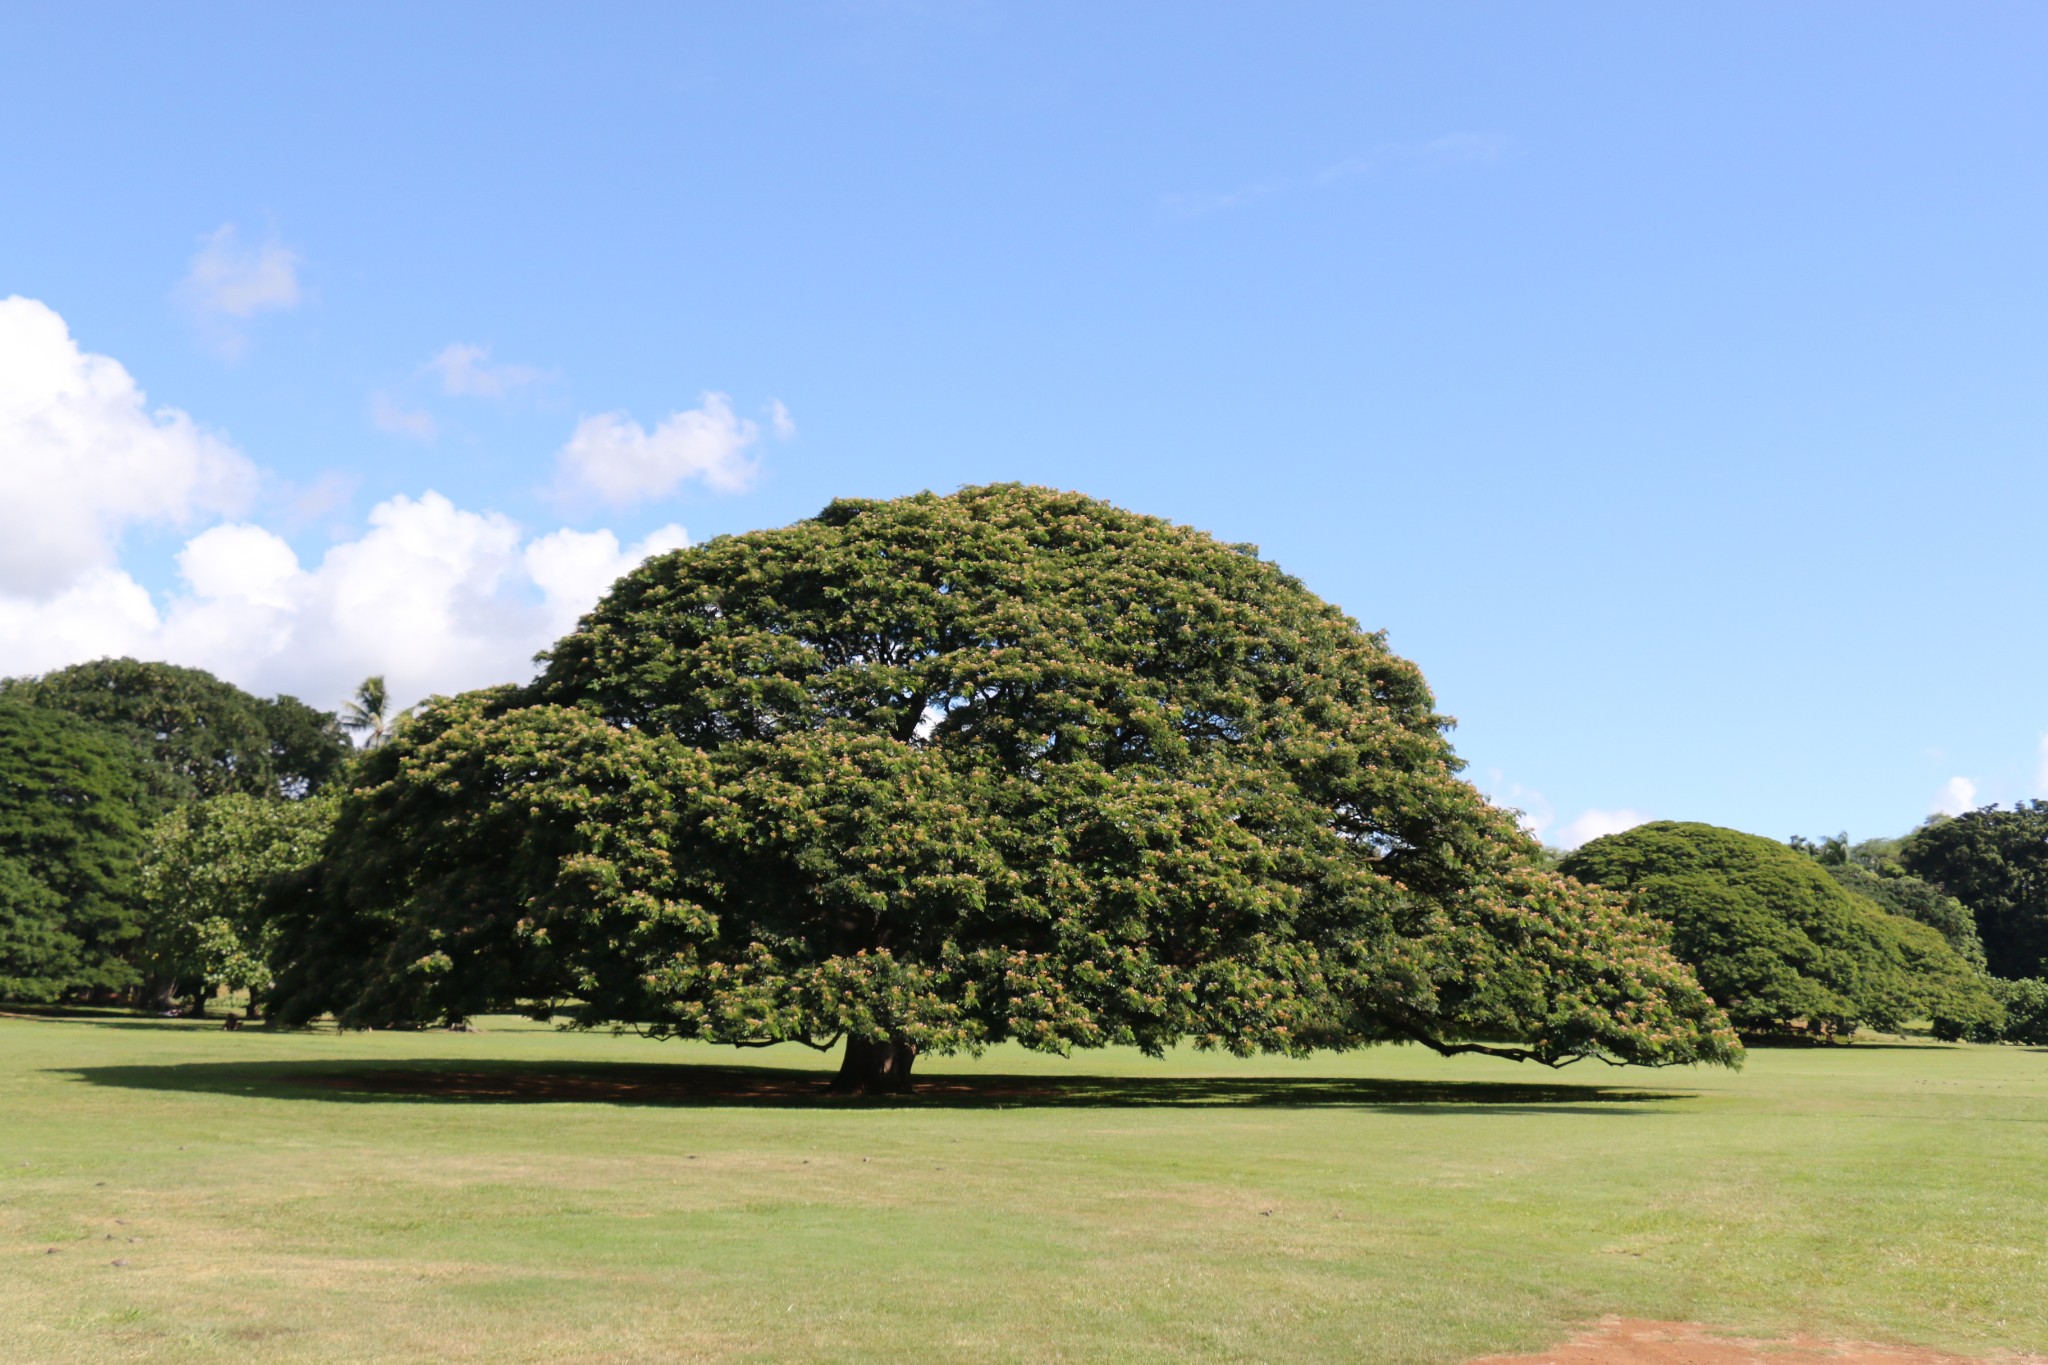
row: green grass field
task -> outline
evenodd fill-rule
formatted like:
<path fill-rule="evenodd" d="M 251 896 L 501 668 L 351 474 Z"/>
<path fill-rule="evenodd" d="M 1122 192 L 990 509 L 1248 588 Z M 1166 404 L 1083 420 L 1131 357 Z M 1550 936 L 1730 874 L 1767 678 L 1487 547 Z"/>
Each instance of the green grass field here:
<path fill-rule="evenodd" d="M 475 1034 L 278 1035 L 158 1021 L 0 1018 L 0 1361 L 705 1360 L 1443 1361 L 1554 1342 L 1574 1322 L 1613 1313 L 1897 1340 L 1978 1353 L 2048 1344 L 2048 1053 L 1906 1045 L 1755 1053 L 1745 1072 L 1536 1071 L 1489 1059 L 1440 1060 L 1405 1047 L 1296 1062 L 1108 1053 L 1062 1061 L 1009 1050 L 919 1064 L 928 1093 L 898 1103 L 829 1102 L 790 1073 L 828 1064 L 803 1050 L 748 1053 L 503 1024 Z"/>

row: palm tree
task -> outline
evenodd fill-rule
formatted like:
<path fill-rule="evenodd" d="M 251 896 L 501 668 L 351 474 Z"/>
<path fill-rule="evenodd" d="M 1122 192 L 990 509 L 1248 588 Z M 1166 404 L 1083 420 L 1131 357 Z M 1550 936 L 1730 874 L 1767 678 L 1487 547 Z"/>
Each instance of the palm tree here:
<path fill-rule="evenodd" d="M 393 714 L 390 710 L 390 697 L 383 675 L 375 675 L 365 679 L 359 686 L 353 698 L 344 703 L 339 721 L 344 729 L 363 736 L 361 746 L 366 749 L 379 747 L 393 737 L 410 716 L 410 708 Z"/>

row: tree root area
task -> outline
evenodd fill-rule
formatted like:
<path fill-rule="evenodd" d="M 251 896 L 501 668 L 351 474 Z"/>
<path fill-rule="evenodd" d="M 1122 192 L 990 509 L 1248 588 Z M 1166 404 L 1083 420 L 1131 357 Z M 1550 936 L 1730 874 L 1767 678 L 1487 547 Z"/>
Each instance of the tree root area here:
<path fill-rule="evenodd" d="M 1984 1365 L 1988 1360 L 2008 1365 L 2048 1365 L 2048 1356 L 2005 1354 L 1987 1357 L 1965 1357 L 1919 1347 L 1824 1339 L 1802 1334 L 1776 1338 L 1743 1337 L 1695 1323 L 1606 1318 L 1559 1346 L 1529 1355 L 1483 1357 L 1467 1365 Z"/>

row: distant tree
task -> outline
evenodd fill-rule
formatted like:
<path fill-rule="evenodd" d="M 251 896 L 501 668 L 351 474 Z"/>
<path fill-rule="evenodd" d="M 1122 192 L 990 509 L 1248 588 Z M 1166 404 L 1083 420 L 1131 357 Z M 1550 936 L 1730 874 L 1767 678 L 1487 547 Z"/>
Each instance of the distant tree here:
<path fill-rule="evenodd" d="M 339 724 L 348 732 L 361 736 L 363 749 L 374 749 L 386 744 L 411 717 L 411 709 L 393 712 L 389 692 L 382 674 L 364 679 L 351 699 L 344 704 Z"/>
<path fill-rule="evenodd" d="M 1794 835 L 1789 845 L 1813 858 L 1844 889 L 1873 900 L 1890 913 L 1912 919 L 1936 929 L 1958 954 L 1980 971 L 1986 967 L 1986 954 L 1969 909 L 1931 883 L 1908 873 L 1897 857 L 1900 840 L 1872 839 L 1852 845 L 1844 834 L 1815 842 Z"/>
<path fill-rule="evenodd" d="M 1928 822 L 1906 838 L 1898 856 L 1906 868 L 1964 904 L 1972 911 L 1992 975 L 2009 978 L 2048 977 L 2048 801 L 2017 802 L 2009 811 L 1990 805 L 1953 818 Z"/>
<path fill-rule="evenodd" d="M 163 978 L 191 982 L 203 1013 L 205 997 L 217 987 L 249 991 L 252 1015 L 258 997 L 272 983 L 268 960 L 276 934 L 262 913 L 263 897 L 273 882 L 310 865 L 333 821 L 334 803 L 330 797 L 283 803 L 232 793 L 171 811 L 151 829 L 141 865 L 140 884 L 151 964 Z"/>
<path fill-rule="evenodd" d="M 1886 877 L 1908 874 L 1899 856 L 1904 841 L 1900 838 L 1872 838 L 1856 842 L 1847 849 L 1847 860 Z"/>
<path fill-rule="evenodd" d="M 260 699 L 200 669 L 120 657 L 79 664 L 35 678 L 9 679 L 0 688 L 4 699 L 76 715 L 123 734 L 151 760 L 152 814 L 179 802 L 234 792 L 262 795 L 303 796 L 334 780 L 352 752 L 332 717 L 289 697 Z"/>
<path fill-rule="evenodd" d="M 1789 846 L 1811 858 L 1822 866 L 1840 866 L 1848 863 L 1850 846 L 1846 832 L 1815 841 L 1796 835 L 1789 840 Z"/>
<path fill-rule="evenodd" d="M 537 684 L 442 701 L 362 762 L 321 861 L 281 892 L 276 1014 L 289 1020 L 331 1009 L 352 1025 L 454 1017 L 521 1002 L 540 1014 L 739 1044 L 845 1045 L 840 1085 L 856 1091 L 902 1088 L 915 1057 L 1011 1039 L 1051 1052 L 1125 1042 L 1154 1053 L 1182 1039 L 1239 1053 L 1345 1047 L 1394 1038 L 1560 1064 L 1584 1056 L 1650 1064 L 1736 1058 L 1733 1035 L 1652 925 L 1605 896 L 1533 867 L 1534 844 L 1465 782 L 1419 671 L 1250 550 L 1074 495 L 1003 485 L 885 502 L 845 501 L 794 527 L 713 541 L 642 565 L 557 647 Z"/>
<path fill-rule="evenodd" d="M 133 905 L 133 876 L 143 837 L 138 813 L 147 797 L 143 764 L 121 735 L 59 712 L 0 702 L 0 998 L 46 1002 L 76 991 L 125 989 L 139 980 L 127 953 L 140 931 Z"/>
<path fill-rule="evenodd" d="M 261 703 L 262 720 L 269 737 L 272 774 L 278 793 L 293 800 L 317 794 L 340 781 L 356 751 L 335 713 L 318 710 L 290 695 L 280 695 Z"/>
<path fill-rule="evenodd" d="M 9 697 L 48 709 L 64 711 L 125 734 L 147 754 L 165 779 L 160 791 L 168 799 L 202 798 L 230 791 L 267 792 L 272 784 L 270 738 L 255 698 L 199 669 L 120 658 L 79 664 L 33 679 L 10 682 Z"/>
<path fill-rule="evenodd" d="M 1936 930 L 1957 954 L 1980 971 L 1987 968 L 1986 953 L 1971 913 L 1962 903 L 1925 880 L 1903 873 L 1884 875 L 1859 862 L 1851 861 L 1824 867 L 1828 874 L 1846 890 L 1876 902 L 1890 913 L 1922 923 Z"/>
<path fill-rule="evenodd" d="M 1805 1029 L 1823 1036 L 1851 1032 L 1862 1023 L 1889 1029 L 1920 1018 L 1964 1028 L 2000 1014 L 1981 979 L 1932 927 L 1886 912 L 1879 904 L 1844 889 L 1812 858 L 1769 839 L 1703 824 L 1662 821 L 1591 841 L 1569 857 L 1560 869 L 1569 876 L 1628 894 L 1636 908 L 1669 924 L 1674 952 L 1696 969 L 1703 985 L 1741 1029 L 1761 1033 Z"/>
<path fill-rule="evenodd" d="M 2048 979 L 2003 979 L 1993 978 L 1990 983 L 1992 992 L 2004 1010 L 2003 1022 L 1993 1025 L 1980 1025 L 1967 1031 L 1973 1042 L 2009 1042 L 2035 1046 L 2048 1046 Z"/>

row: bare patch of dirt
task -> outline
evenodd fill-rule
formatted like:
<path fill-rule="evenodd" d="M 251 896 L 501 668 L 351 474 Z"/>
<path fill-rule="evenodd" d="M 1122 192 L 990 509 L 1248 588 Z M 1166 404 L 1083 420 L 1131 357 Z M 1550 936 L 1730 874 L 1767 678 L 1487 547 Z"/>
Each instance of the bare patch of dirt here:
<path fill-rule="evenodd" d="M 2048 1357 L 2007 1354 L 1986 1358 L 1960 1356 L 1918 1347 L 1823 1339 L 1803 1334 L 1777 1338 L 1746 1337 L 1691 1323 L 1606 1318 L 1559 1346 L 1525 1356 L 1491 1356 L 1472 1361 L 1467 1365 L 1985 1365 L 1986 1359 L 2009 1365 L 2048 1365 Z"/>

